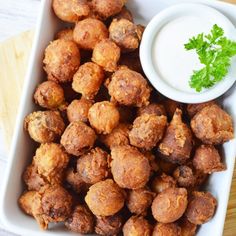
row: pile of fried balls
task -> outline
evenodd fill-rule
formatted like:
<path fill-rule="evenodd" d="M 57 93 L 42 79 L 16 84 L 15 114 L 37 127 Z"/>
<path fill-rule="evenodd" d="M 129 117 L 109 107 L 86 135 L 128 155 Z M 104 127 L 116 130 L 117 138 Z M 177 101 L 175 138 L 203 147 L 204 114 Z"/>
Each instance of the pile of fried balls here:
<path fill-rule="evenodd" d="M 43 59 L 46 80 L 37 86 L 33 98 L 39 109 L 26 116 L 23 127 L 37 146 L 32 162 L 23 173 L 23 180 L 26 187 L 19 199 L 19 205 L 25 213 L 35 218 L 41 229 L 45 230 L 62 221 L 67 229 L 74 232 L 84 234 L 139 236 L 195 236 L 198 227 L 211 219 L 216 211 L 217 200 L 211 193 L 202 191 L 202 187 L 206 182 L 210 174 L 227 169 L 220 155 L 220 145 L 233 138 L 233 129 L 232 118 L 214 101 L 198 104 L 182 104 L 171 100 L 157 93 L 145 78 L 139 59 L 139 47 L 144 27 L 134 23 L 132 15 L 125 5 L 125 0 L 52 0 L 52 7 L 57 17 L 66 22 L 72 23 L 70 28 L 63 29 L 55 35 L 55 39 L 46 48 Z"/>

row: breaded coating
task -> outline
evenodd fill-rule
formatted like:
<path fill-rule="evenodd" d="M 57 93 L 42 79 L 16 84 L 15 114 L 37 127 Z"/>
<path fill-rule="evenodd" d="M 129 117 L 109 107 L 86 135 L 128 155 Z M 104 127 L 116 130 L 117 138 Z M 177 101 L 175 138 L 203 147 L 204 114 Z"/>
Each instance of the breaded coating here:
<path fill-rule="evenodd" d="M 68 125 L 61 138 L 61 143 L 64 147 L 68 153 L 77 156 L 79 156 L 83 154 L 92 148 L 96 139 L 96 135 L 93 129 L 88 126 L 84 123 L 79 121 L 75 122 L 73 122 Z"/>
<path fill-rule="evenodd" d="M 62 87 L 60 85 L 53 81 L 46 81 L 38 85 L 34 94 L 34 97 L 35 103 L 44 108 L 50 109 L 54 109 L 60 107 L 58 106 L 62 105 L 65 100 L 64 95 L 64 91 Z"/>
<path fill-rule="evenodd" d="M 176 187 L 176 181 L 172 178 L 174 177 L 169 176 L 164 173 L 162 175 L 158 176 L 157 176 L 153 179 L 151 183 L 151 187 L 152 191 L 158 194 L 164 191 L 165 189 L 172 188 Z"/>
<path fill-rule="evenodd" d="M 147 150 L 150 150 L 156 146 L 158 142 L 162 139 L 167 123 L 167 117 L 165 116 L 159 116 L 155 115 L 143 114 L 135 119 L 133 123 L 133 127 L 129 133 L 130 144 L 139 148 L 143 148 Z"/>
<path fill-rule="evenodd" d="M 214 146 L 210 145 L 202 145 L 196 149 L 195 154 L 193 160 L 193 164 L 195 168 L 201 171 L 206 174 L 210 174 L 214 172 L 217 172 L 226 170 L 226 166 L 221 162 L 221 158 L 218 151 Z"/>
<path fill-rule="evenodd" d="M 32 207 L 34 203 L 35 197 L 37 194 L 37 192 L 35 191 L 28 191 L 24 193 L 23 193 L 20 197 L 18 201 L 20 208 L 27 214 L 31 216 L 33 216 Z"/>
<path fill-rule="evenodd" d="M 63 29 L 57 32 L 56 36 L 55 34 L 55 39 L 65 39 L 63 40 L 73 41 L 73 29 L 71 28 L 66 28 L 64 29 Z"/>
<path fill-rule="evenodd" d="M 90 184 L 94 184 L 100 181 L 105 179 L 108 175 L 108 161 L 107 163 L 108 157 L 108 153 L 104 151 L 101 148 L 97 147 L 93 149 L 88 153 L 83 155 L 78 159 L 77 164 L 77 170 L 79 174 L 84 182 Z"/>
<path fill-rule="evenodd" d="M 93 233 L 94 229 L 94 219 L 93 215 L 85 205 L 77 205 L 70 216 L 69 217 L 65 222 L 65 224 L 66 228 L 73 232 L 83 234 Z"/>
<path fill-rule="evenodd" d="M 46 72 L 48 76 L 48 80 L 54 81 L 60 83 L 72 82 L 73 76 L 78 69 L 80 65 L 80 53 L 79 49 L 76 44 L 72 41 L 70 41 L 62 39 L 58 39 L 53 41 L 46 47 L 43 63 L 44 63 L 44 69 Z"/>
<path fill-rule="evenodd" d="M 181 228 L 175 223 L 157 223 L 155 227 L 154 228 L 152 235 L 153 236 L 182 236 Z"/>
<path fill-rule="evenodd" d="M 116 70 L 117 68 L 117 64 L 120 58 L 120 49 L 112 40 L 108 39 L 104 39 L 95 45 L 92 56 L 92 61 L 104 68 L 105 71 L 112 72 Z"/>
<path fill-rule="evenodd" d="M 98 102 L 93 105 L 89 110 L 88 116 L 90 124 L 96 131 L 97 133 L 102 134 L 100 133 L 107 134 L 111 133 L 114 128 L 118 126 L 120 117 L 119 112 L 116 106 L 112 103 L 107 101 L 102 101 L 104 102 Z"/>
<path fill-rule="evenodd" d="M 151 236 L 152 234 L 152 227 L 146 219 L 141 216 L 134 216 L 130 217 L 128 221 L 127 221 L 123 227 L 123 235 L 126 236 Z"/>
<path fill-rule="evenodd" d="M 65 125 L 63 120 L 59 112 L 55 111 L 37 111 L 28 115 L 24 120 L 24 128 L 29 134 L 32 139 L 37 142 L 42 143 L 52 142 L 59 138 L 63 132 L 65 128 Z"/>
<path fill-rule="evenodd" d="M 87 18 L 83 20 L 76 23 L 73 34 L 74 41 L 78 44 L 80 48 L 88 50 L 93 50 L 96 44 L 100 42 L 102 40 L 108 38 L 108 31 L 104 23 L 101 21 L 97 19 L 91 18 Z"/>
<path fill-rule="evenodd" d="M 120 214 L 115 214 L 115 215 L 104 217 L 98 217 L 96 218 L 95 231 L 98 235 L 107 236 L 109 236 L 118 235 L 122 229 L 123 221 L 123 220 Z"/>
<path fill-rule="evenodd" d="M 108 90 L 111 97 L 111 100 L 127 106 L 133 106 L 140 107 L 145 106 L 149 104 L 149 99 L 151 90 L 145 78 L 140 74 L 136 72 L 126 68 L 121 67 L 123 68 L 118 69 L 112 76 L 110 83 L 108 85 Z"/>
<path fill-rule="evenodd" d="M 117 19 L 113 19 L 112 23 L 110 24 L 109 31 L 109 36 L 124 52 L 127 51 L 133 51 L 138 48 L 141 40 L 142 34 L 142 32 L 140 28 L 130 21 L 126 19 L 123 18 L 118 20 Z"/>
<path fill-rule="evenodd" d="M 72 88 L 77 92 L 82 94 L 82 96 L 88 99 L 94 99 L 94 98 L 98 92 L 103 82 L 104 78 L 104 73 L 102 68 L 98 65 L 92 62 L 87 62 L 79 67 L 78 71 L 75 74 L 73 78 Z"/>
<path fill-rule="evenodd" d="M 188 206 L 186 211 L 185 214 L 188 220 L 192 223 L 196 225 L 200 225 L 205 223 L 210 220 L 213 216 L 214 215 L 217 203 L 217 201 L 211 193 L 207 192 L 198 192 L 196 191 L 192 193 L 192 197 L 190 198 Z"/>
<path fill-rule="evenodd" d="M 90 9 L 87 0 L 53 0 L 52 5 L 54 11 L 57 17 L 64 21 L 74 23 L 89 15 L 90 11 Z"/>
<path fill-rule="evenodd" d="M 77 121 L 86 122 L 84 123 L 88 122 L 88 112 L 91 107 L 93 104 L 93 102 L 92 101 L 82 97 L 82 98 L 78 100 L 78 99 L 73 100 L 68 106 L 67 109 L 67 117 L 69 121 L 69 122 L 73 122 Z"/>
<path fill-rule="evenodd" d="M 214 100 L 212 101 L 202 103 L 194 104 L 188 104 L 187 107 L 188 116 L 191 118 L 192 118 L 200 111 L 204 108 L 208 106 L 214 105 L 217 103 Z"/>
<path fill-rule="evenodd" d="M 113 215 L 119 211 L 124 205 L 124 193 L 122 189 L 111 179 L 106 179 L 106 180 L 98 182 L 90 187 L 85 198 L 85 201 L 90 209 L 92 211 L 94 215 L 99 216 L 109 216 Z"/>
<path fill-rule="evenodd" d="M 190 223 L 186 217 L 184 217 L 180 219 L 179 225 L 181 228 L 181 236 L 194 236 L 196 235 L 197 225 L 191 223 L 191 221 Z"/>
<path fill-rule="evenodd" d="M 128 10 L 126 6 L 125 5 L 117 15 L 113 16 L 113 19 L 117 19 L 118 20 L 123 19 L 130 20 L 128 21 L 133 22 L 133 18 L 132 13 Z"/>
<path fill-rule="evenodd" d="M 151 176 L 157 172 L 158 170 L 159 172 L 159 166 L 158 164 L 155 156 L 151 151 L 141 150 L 145 157 L 148 159 L 151 170 L 151 172 L 150 176 Z"/>
<path fill-rule="evenodd" d="M 195 136 L 203 142 L 203 143 L 208 144 L 216 145 L 221 144 L 234 138 L 233 129 L 233 123 L 232 118 L 228 113 L 223 110 L 217 105 L 212 105 L 204 108 L 195 115 L 191 121 L 191 127 Z"/>
<path fill-rule="evenodd" d="M 166 158 L 168 160 L 174 163 L 178 163 L 181 164 L 185 162 L 186 160 L 190 158 L 190 156 L 193 144 L 192 139 L 192 134 L 190 129 L 182 120 L 182 111 L 178 109 L 176 109 L 176 111 L 172 119 L 172 120 L 166 130 L 164 137 L 162 141 L 159 145 L 159 150 Z"/>
<path fill-rule="evenodd" d="M 187 207 L 188 202 L 187 197 L 187 193 L 186 189 L 182 188 L 167 188 L 159 194 L 157 195 L 152 204 L 152 212 L 153 216 L 158 222 L 163 223 L 171 223 L 179 219 L 184 213 Z"/>
<path fill-rule="evenodd" d="M 148 105 L 143 107 L 138 108 L 137 115 L 140 116 L 144 114 L 154 115 L 161 116 L 166 116 L 166 114 L 165 107 L 161 104 L 156 103 L 152 103 Z"/>
<path fill-rule="evenodd" d="M 99 140 L 103 143 L 110 149 L 111 149 L 116 146 L 128 145 L 129 143 L 129 133 L 130 125 L 128 124 L 120 123 L 117 127 L 113 129 L 111 133 L 106 135 L 101 135 Z"/>
<path fill-rule="evenodd" d="M 164 99 L 166 100 L 162 101 L 162 102 L 165 108 L 167 115 L 171 120 L 177 108 L 181 110 L 183 109 L 183 104 L 180 103 L 176 101 L 166 98 Z"/>
<path fill-rule="evenodd" d="M 111 171 L 113 175 L 113 177 L 115 181 L 120 187 L 130 189 L 137 189 L 142 188 L 145 186 L 149 179 L 151 167 L 150 168 L 149 160 L 140 152 L 135 148 L 131 146 L 127 145 L 128 146 L 117 146 L 113 148 L 112 147 L 111 154 L 112 159 L 111 166 Z"/>
<path fill-rule="evenodd" d="M 155 197 L 155 194 L 145 187 L 146 188 L 143 188 L 135 190 L 129 190 L 128 193 L 127 197 L 126 204 L 131 213 L 139 215 L 144 215 L 144 217 L 147 213 L 147 209 L 151 206 L 153 198 Z"/>
<path fill-rule="evenodd" d="M 92 3 L 92 10 L 96 13 L 103 19 L 105 19 L 109 18 L 109 17 L 119 13 L 124 5 L 126 1 L 127 0 L 115 0 L 117 1 L 111 0 L 92 0 L 91 5 Z"/>

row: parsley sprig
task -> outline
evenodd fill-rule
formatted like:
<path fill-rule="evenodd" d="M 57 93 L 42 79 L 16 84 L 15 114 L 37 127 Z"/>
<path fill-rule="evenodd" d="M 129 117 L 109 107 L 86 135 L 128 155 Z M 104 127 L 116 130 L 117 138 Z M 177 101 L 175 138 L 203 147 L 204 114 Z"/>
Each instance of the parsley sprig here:
<path fill-rule="evenodd" d="M 184 45 L 186 50 L 193 50 L 195 49 L 198 55 L 200 62 L 205 65 L 202 69 L 198 70 L 194 70 L 189 83 L 190 87 L 195 89 L 198 93 L 204 88 L 209 88 L 211 87 L 223 79 L 228 73 L 229 68 L 231 63 L 231 58 L 236 55 L 236 42 L 232 41 L 224 36 L 224 30 L 215 24 L 211 30 L 211 34 L 205 35 L 202 33 L 196 36 L 191 38 L 188 43 Z"/>

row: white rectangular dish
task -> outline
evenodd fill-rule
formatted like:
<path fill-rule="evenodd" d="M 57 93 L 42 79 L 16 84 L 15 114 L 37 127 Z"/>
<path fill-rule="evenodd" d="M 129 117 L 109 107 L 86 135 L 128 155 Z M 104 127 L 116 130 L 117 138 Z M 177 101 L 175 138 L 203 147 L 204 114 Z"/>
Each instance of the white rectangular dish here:
<path fill-rule="evenodd" d="M 54 16 L 51 6 L 51 0 L 43 0 L 41 11 L 31 55 L 29 67 L 23 90 L 21 102 L 11 149 L 9 159 L 8 167 L 2 192 L 0 210 L 1 212 L 0 217 L 7 229 L 17 234 L 25 235 L 40 236 L 44 235 L 48 236 L 53 235 L 70 235 L 74 234 L 64 230 L 59 224 L 52 230 L 43 232 L 39 228 L 35 220 L 25 215 L 18 207 L 17 201 L 23 190 L 23 184 L 21 178 L 22 173 L 26 166 L 31 160 L 35 148 L 35 144 L 30 139 L 23 129 L 23 120 L 26 115 L 36 109 L 32 99 L 32 95 L 37 84 L 41 82 L 45 75 L 42 68 L 42 63 L 44 50 L 48 44 L 53 38 L 58 29 L 62 27 L 62 23 Z M 213 219 L 209 222 L 201 227 L 197 234 L 199 236 L 204 236 L 208 235 L 221 236 L 223 232 L 224 223 L 234 166 L 236 153 L 236 139 L 224 144 L 223 153 L 227 167 L 227 171 L 213 174 L 210 179 L 207 188 L 218 200 L 218 205 L 216 213 Z M 147 24 L 153 16 L 163 9 L 171 5 L 183 1 L 177 0 L 128 0 L 128 7 L 134 15 L 137 23 Z M 236 27 L 236 6 L 212 0 L 190 0 L 184 2 L 200 2 L 213 7 L 225 14 L 233 23 Z M 228 93 L 223 96 L 222 103 L 223 107 L 236 119 L 236 87 L 235 84 Z M 235 131 L 236 127 L 234 122 Z"/>

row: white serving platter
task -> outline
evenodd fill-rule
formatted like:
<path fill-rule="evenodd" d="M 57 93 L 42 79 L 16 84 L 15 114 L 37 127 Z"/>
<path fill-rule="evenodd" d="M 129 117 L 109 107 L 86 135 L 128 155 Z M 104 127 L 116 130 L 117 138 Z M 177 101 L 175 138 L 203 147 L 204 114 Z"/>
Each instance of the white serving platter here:
<path fill-rule="evenodd" d="M 45 75 L 42 69 L 42 62 L 44 50 L 48 44 L 54 37 L 55 33 L 62 27 L 62 23 L 54 16 L 51 6 L 51 0 L 43 0 L 31 56 L 27 75 L 24 86 L 14 134 L 9 158 L 8 167 L 6 172 L 5 181 L 1 195 L 0 216 L 7 229 L 17 234 L 30 236 L 73 235 L 58 224 L 53 227 L 53 230 L 41 231 L 33 218 L 29 217 L 22 213 L 18 206 L 17 201 L 23 190 L 23 185 L 21 177 L 22 173 L 26 166 L 31 161 L 36 145 L 30 139 L 23 129 L 23 120 L 26 115 L 36 109 L 32 99 L 32 95 L 36 85 L 44 79 Z M 218 200 L 218 205 L 216 213 L 213 219 L 209 222 L 201 227 L 196 236 L 222 236 L 223 229 L 234 166 L 236 153 L 236 139 L 224 144 L 223 153 L 225 162 L 227 166 L 227 170 L 223 172 L 213 174 L 210 179 L 206 189 L 212 192 Z M 141 23 L 146 25 L 154 15 L 170 5 L 185 1 L 175 0 L 128 0 L 128 7 L 134 15 L 136 22 Z M 236 6 L 212 0 L 190 0 L 184 2 L 200 2 L 215 8 L 224 14 L 236 25 Z M 224 96 L 222 100 L 223 107 L 236 119 L 236 86 L 234 85 Z"/>

